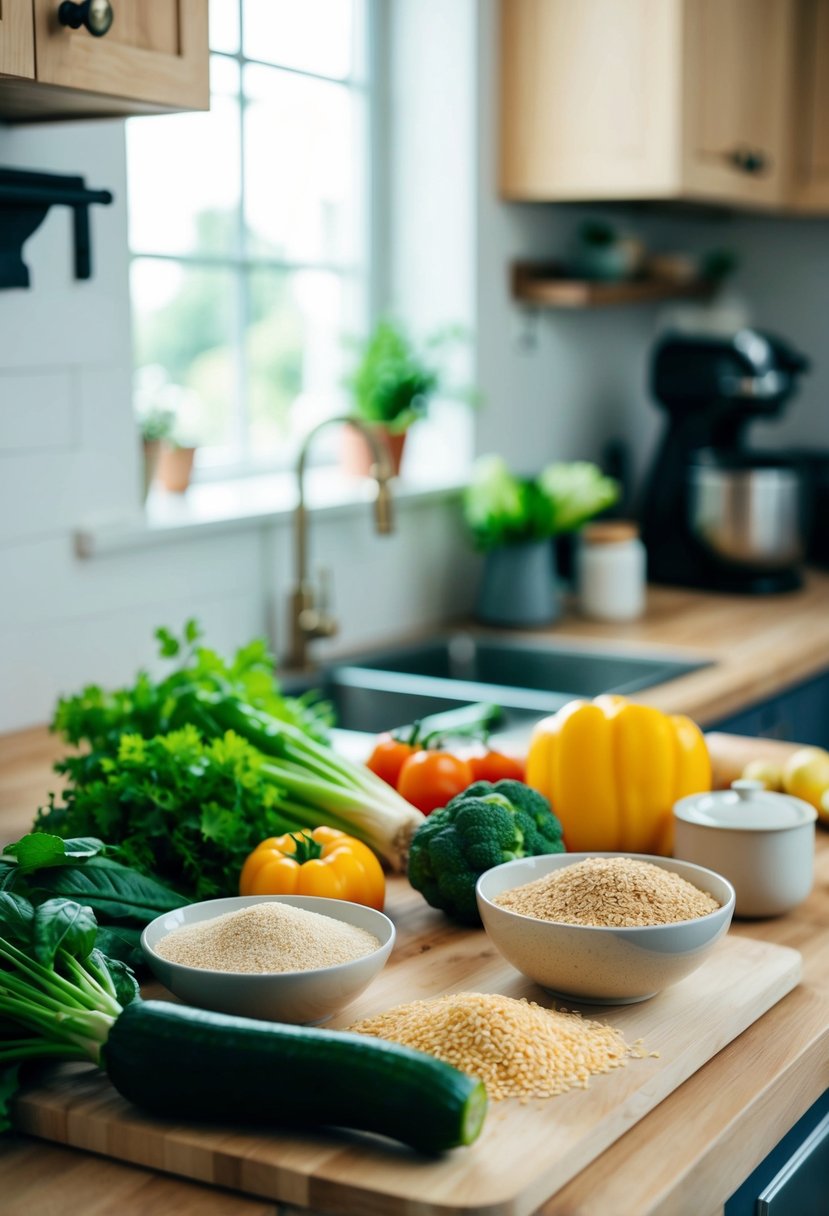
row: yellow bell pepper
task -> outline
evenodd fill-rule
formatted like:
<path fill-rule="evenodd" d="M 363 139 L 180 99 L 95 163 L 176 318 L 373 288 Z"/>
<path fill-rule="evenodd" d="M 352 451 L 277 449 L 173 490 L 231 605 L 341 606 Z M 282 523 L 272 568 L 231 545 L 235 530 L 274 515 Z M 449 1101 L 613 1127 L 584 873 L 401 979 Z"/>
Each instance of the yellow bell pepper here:
<path fill-rule="evenodd" d="M 382 910 L 385 896 L 385 877 L 379 861 L 370 848 L 362 842 L 337 829 L 322 826 L 317 828 L 266 839 L 247 857 L 241 872 L 239 890 L 241 895 L 308 895 L 348 900 Z"/>
<path fill-rule="evenodd" d="M 632 703 L 620 696 L 604 695 L 591 702 L 573 701 L 535 726 L 529 750 L 526 779 L 528 784 L 546 796 L 562 825 L 567 848 L 573 852 L 612 851 L 669 855 L 673 844 L 673 805 L 680 797 L 711 789 L 711 765 L 703 734 L 693 720 L 680 715 L 669 716 L 652 707 Z"/>

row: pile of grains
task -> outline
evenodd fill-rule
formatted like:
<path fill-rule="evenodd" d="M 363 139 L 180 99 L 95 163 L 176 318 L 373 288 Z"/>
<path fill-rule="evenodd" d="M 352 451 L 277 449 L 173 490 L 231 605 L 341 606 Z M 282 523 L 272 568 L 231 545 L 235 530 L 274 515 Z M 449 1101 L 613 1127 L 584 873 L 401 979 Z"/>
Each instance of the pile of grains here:
<path fill-rule="evenodd" d="M 176 930 L 162 938 L 154 948 L 157 954 L 169 961 L 191 967 L 229 972 L 274 973 L 309 970 L 348 962 L 371 953 L 379 948 L 380 942 L 374 935 L 358 927 L 287 904 L 265 902 Z"/>
<path fill-rule="evenodd" d="M 628 1057 L 642 1058 L 646 1054 L 638 1044 L 630 1048 L 619 1032 L 602 1023 L 582 1018 L 579 1014 L 549 1010 L 525 999 L 517 1000 L 494 994 L 461 993 L 403 1005 L 351 1025 L 350 1030 L 392 1041 L 425 1052 L 483 1081 L 491 1099 L 551 1097 L 576 1087 L 587 1088 L 589 1077 L 626 1064 Z"/>
<path fill-rule="evenodd" d="M 523 915 L 567 924 L 611 927 L 661 925 L 696 919 L 716 910 L 721 906 L 715 899 L 672 872 L 647 862 L 624 857 L 590 858 L 555 871 L 539 879 L 500 894 L 492 902 Z"/>

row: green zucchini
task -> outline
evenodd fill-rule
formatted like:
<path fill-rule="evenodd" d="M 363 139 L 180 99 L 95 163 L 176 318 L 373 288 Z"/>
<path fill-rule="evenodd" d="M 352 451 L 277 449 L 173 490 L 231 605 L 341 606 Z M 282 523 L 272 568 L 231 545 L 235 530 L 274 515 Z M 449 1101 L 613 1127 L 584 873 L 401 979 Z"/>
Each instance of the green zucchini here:
<path fill-rule="evenodd" d="M 281 1125 L 298 1128 L 327 1125 L 380 1133 L 430 1154 L 471 1143 L 479 1136 L 488 1103 L 483 1083 L 426 1054 L 382 1040 L 358 1034 L 264 1022 L 155 1001 L 134 1000 L 116 1019 L 101 1053 L 102 1064 L 116 1089 L 127 1099 L 150 1112 L 175 1119 L 211 1120 L 226 1123 Z"/>

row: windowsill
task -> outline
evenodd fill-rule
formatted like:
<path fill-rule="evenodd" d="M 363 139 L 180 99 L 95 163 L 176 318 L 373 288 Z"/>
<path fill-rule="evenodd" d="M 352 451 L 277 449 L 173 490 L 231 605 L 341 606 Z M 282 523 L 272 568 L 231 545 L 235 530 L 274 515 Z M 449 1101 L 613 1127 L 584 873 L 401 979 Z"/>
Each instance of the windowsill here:
<path fill-rule="evenodd" d="M 289 519 L 298 503 L 295 474 L 284 472 L 225 481 L 194 484 L 181 496 L 153 488 L 142 511 L 125 520 L 89 524 L 75 530 L 75 549 L 79 557 L 88 558 L 130 550 L 156 547 L 160 544 L 265 526 Z M 309 510 L 325 516 L 342 516 L 364 510 L 374 497 L 375 485 L 372 480 L 349 477 L 329 468 L 310 469 L 306 474 L 306 504 Z M 466 483 L 466 478 L 452 477 L 432 481 L 396 479 L 392 484 L 395 505 L 404 508 L 424 501 L 455 497 Z"/>

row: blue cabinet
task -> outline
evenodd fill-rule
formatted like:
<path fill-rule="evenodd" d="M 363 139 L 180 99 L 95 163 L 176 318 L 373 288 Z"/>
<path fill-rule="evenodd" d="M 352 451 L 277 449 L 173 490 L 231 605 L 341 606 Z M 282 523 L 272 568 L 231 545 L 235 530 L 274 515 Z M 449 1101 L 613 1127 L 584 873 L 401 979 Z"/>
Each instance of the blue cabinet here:
<path fill-rule="evenodd" d="M 829 748 L 829 671 L 787 690 L 775 697 L 757 704 L 739 713 L 706 726 L 707 729 L 754 737 L 772 738 Z"/>

